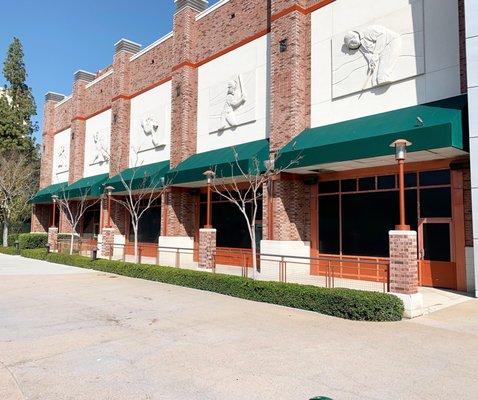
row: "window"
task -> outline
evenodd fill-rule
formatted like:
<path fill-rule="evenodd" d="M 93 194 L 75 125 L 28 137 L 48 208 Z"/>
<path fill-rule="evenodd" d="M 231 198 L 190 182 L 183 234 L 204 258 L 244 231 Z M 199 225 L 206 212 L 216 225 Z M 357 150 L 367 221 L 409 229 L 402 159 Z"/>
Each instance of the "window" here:
<path fill-rule="evenodd" d="M 323 196 L 319 197 L 319 250 L 321 253 L 332 254 L 338 254 L 340 251 L 340 232 L 339 201 L 339 195 L 330 195 L 328 196 Z"/>
<path fill-rule="evenodd" d="M 420 218 L 445 217 L 451 217 L 451 188 L 430 188 L 428 189 L 420 189 Z"/>
<path fill-rule="evenodd" d="M 161 207 L 155 206 L 147 209 L 143 214 L 139 221 L 138 228 L 138 242 L 143 243 L 157 243 L 160 234 L 161 220 Z M 134 242 L 134 231 L 132 225 L 130 225 L 129 240 L 130 242 Z"/>

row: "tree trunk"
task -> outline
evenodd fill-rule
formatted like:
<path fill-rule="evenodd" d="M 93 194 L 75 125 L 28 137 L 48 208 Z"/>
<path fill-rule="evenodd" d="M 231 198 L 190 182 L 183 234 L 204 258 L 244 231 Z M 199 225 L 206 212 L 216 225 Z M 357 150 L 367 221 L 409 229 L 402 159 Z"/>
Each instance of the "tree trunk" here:
<path fill-rule="evenodd" d="M 70 255 L 74 254 L 73 253 L 74 239 L 74 235 L 75 234 L 71 233 L 70 242 Z"/>
<path fill-rule="evenodd" d="M 253 274 L 252 277 L 254 281 L 256 279 L 257 265 L 257 258 L 256 239 L 255 228 L 255 224 L 252 224 L 251 229 L 251 238 L 252 254 L 252 258 Z"/>
<path fill-rule="evenodd" d="M 8 245 L 8 223 L 9 222 L 5 221 L 3 223 L 3 247 L 7 247 Z"/>
<path fill-rule="evenodd" d="M 139 262 L 138 242 L 138 231 L 137 227 L 133 227 L 134 231 L 134 255 L 135 263 L 138 264 Z"/>

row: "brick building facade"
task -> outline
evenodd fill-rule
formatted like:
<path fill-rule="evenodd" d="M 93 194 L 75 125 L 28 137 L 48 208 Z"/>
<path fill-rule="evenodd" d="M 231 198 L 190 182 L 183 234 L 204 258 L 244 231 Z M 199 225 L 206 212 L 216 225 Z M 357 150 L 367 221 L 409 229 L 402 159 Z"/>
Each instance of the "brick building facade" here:
<path fill-rule="evenodd" d="M 142 49 L 138 44 L 124 38 L 114 45 L 113 64 L 93 74 L 85 71 L 75 73 L 71 96 L 47 93 L 44 110 L 43 149 L 40 189 L 105 173 L 111 178 L 127 169 L 167 160 L 173 171 L 195 156 L 266 139 L 271 157 L 300 149 L 297 165 L 292 165 L 271 184 L 273 190 L 264 190 L 260 222 L 261 251 L 280 255 L 374 257 L 388 257 L 388 230 L 392 230 L 395 208 L 391 209 L 392 218 L 368 214 L 371 221 L 384 221 L 381 228 L 362 229 L 345 220 L 355 213 L 373 212 L 362 204 L 383 204 L 389 193 L 398 191 L 395 160 L 388 144 L 400 136 L 413 142 L 405 169 L 412 182 L 407 187 L 414 221 L 409 224 L 418 232 L 418 241 L 422 284 L 470 290 L 474 265 L 465 254 L 473 247 L 470 180 L 466 123 L 458 119 L 466 114 L 466 63 L 463 0 L 444 0 L 435 8 L 421 0 L 395 2 L 376 8 L 350 0 L 222 0 L 208 8 L 206 0 L 178 0 L 171 33 Z M 144 248 L 162 246 L 185 248 L 198 253 L 205 184 L 197 179 L 179 184 L 173 183 L 163 197 L 157 216 L 156 237 L 145 239 Z M 111 219 L 113 241 L 128 247 L 131 242 L 129 217 L 117 203 L 112 206 L 110 219 L 105 201 L 100 202 L 98 228 L 89 233 L 103 241 L 101 231 Z M 51 223 L 51 202 L 37 202 L 33 210 L 32 231 L 45 233 Z M 234 247 L 247 251 L 251 247 L 233 243 L 234 232 L 217 228 L 218 253 Z M 450 240 L 449 254 L 441 254 L 426 242 L 431 235 L 444 235 Z M 429 187 L 443 197 L 443 210 L 428 210 L 426 201 Z M 224 104 L 230 89 L 233 97 L 245 96 L 241 106 L 232 106 L 235 122 L 231 123 Z M 162 144 L 152 146 L 143 122 L 152 117 Z M 383 247 L 370 245 L 359 238 L 369 235 L 372 242 L 375 234 L 385 237 Z M 93 156 L 102 139 L 109 150 L 109 159 Z M 345 39 L 350 32 L 357 35 L 359 48 L 348 48 Z M 69 152 L 69 168 L 60 169 L 59 151 Z M 393 75 L 388 82 L 376 84 L 379 72 Z M 446 31 L 441 28 L 443 15 L 454 20 Z M 443 51 L 427 38 L 435 36 L 447 51 Z M 68 231 L 68 224 L 60 217 L 60 232 Z M 359 134 L 353 122 L 371 131 Z M 212 203 L 218 219 L 223 206 Z M 313 158 L 323 151 L 324 163 Z M 437 251 L 436 259 L 426 259 L 427 254 Z M 389 41 L 379 50 L 381 37 Z M 411 51 L 413 62 L 404 60 Z M 461 183 L 458 189 L 453 185 L 457 178 Z M 406 120 L 404 115 L 414 115 L 413 120 Z M 396 49 L 395 53 L 387 52 L 387 47 Z M 431 107 L 438 112 L 426 114 Z M 386 185 L 387 178 L 396 183 Z"/>

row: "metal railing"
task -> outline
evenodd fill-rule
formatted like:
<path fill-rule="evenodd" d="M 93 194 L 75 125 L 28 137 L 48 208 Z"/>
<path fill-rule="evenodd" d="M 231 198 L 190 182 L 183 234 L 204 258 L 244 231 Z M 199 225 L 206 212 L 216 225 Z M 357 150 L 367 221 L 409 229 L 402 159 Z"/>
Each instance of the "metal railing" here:
<path fill-rule="evenodd" d="M 255 275 L 256 279 L 261 280 L 311 285 L 328 288 L 347 288 L 361 290 L 385 292 L 389 292 L 389 260 L 385 258 L 320 254 L 314 257 L 261 253 L 257 253 L 257 272 L 253 275 L 252 264 L 252 251 L 248 249 L 218 248 L 215 253 L 213 267 L 207 271 L 250 278 Z M 188 269 L 198 269 L 198 249 L 189 248 L 160 246 L 149 244 L 138 244 L 138 250 L 139 262 Z M 129 262 L 134 262 L 134 248 L 132 244 L 112 243 L 102 257 Z M 75 252 L 84 255 L 91 255 L 91 251 L 98 247 L 90 240 L 80 240 L 75 241 Z M 59 244 L 59 250 L 69 249 L 69 240 L 62 240 Z M 100 244 L 100 248 L 107 245 Z M 100 251 L 97 256 L 101 257 Z"/>

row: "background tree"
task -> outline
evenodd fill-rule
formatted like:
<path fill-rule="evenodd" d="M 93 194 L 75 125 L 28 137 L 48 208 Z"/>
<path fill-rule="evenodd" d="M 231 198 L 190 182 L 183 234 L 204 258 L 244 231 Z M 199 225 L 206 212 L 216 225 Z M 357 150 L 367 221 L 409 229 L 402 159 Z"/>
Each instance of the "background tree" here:
<path fill-rule="evenodd" d="M 14 38 L 8 49 L 3 68 L 3 74 L 7 83 L 0 91 L 0 156 L 2 160 L 0 179 L 8 188 L 3 188 L 2 198 L 3 204 L 0 214 L 0 225 L 3 225 L 3 233 L 4 239 L 12 228 L 19 231 L 21 226 L 31 216 L 31 206 L 25 201 L 24 193 L 31 195 L 38 186 L 39 154 L 32 134 L 37 130 L 37 125 L 31 118 L 36 115 L 36 107 L 31 88 L 26 84 L 27 74 L 24 62 L 24 57 L 22 45 L 19 39 Z M 19 176 L 19 184 L 14 184 L 10 181 L 13 173 L 19 172 L 16 168 L 18 165 L 25 166 L 26 176 Z M 23 187 L 24 182 L 28 182 L 29 187 Z M 12 164 L 15 160 L 21 164 Z M 7 168 L 14 167 L 13 171 Z"/>
<path fill-rule="evenodd" d="M 31 206 L 27 203 L 35 191 L 38 178 L 38 163 L 32 163 L 25 153 L 17 151 L 12 150 L 0 152 L 0 216 L 3 226 L 3 236 L 2 243 L 5 248 L 8 244 L 8 236 L 10 228 L 13 224 L 20 226 L 30 215 Z"/>
<path fill-rule="evenodd" d="M 24 62 L 23 46 L 18 38 L 14 38 L 8 49 L 3 68 L 3 74 L 7 82 L 0 96 L 0 150 L 17 150 L 26 152 L 32 158 L 38 158 L 38 156 L 33 135 L 37 129 L 37 125 L 31 118 L 36 115 L 36 106 L 31 88 L 26 84 L 27 74 L 26 68 Z"/>

